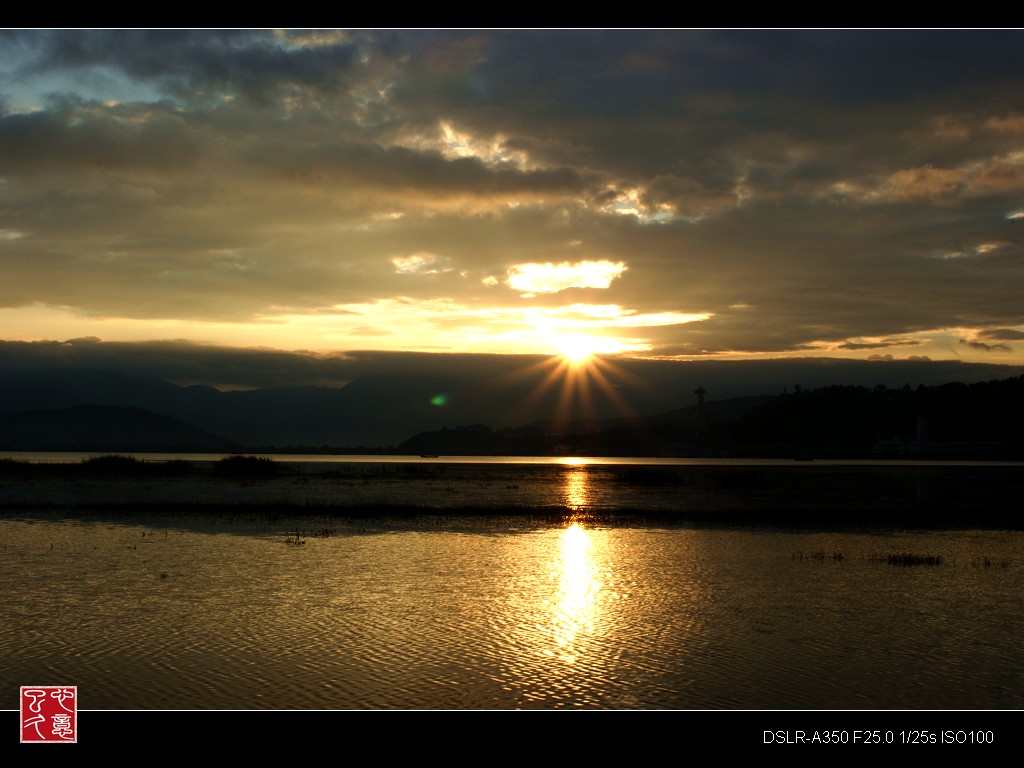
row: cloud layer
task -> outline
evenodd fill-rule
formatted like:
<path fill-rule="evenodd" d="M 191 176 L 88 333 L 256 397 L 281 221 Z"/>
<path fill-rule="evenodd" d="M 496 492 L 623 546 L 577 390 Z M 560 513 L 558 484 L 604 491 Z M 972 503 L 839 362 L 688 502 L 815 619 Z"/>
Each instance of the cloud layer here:
<path fill-rule="evenodd" d="M 658 358 L 801 355 L 939 357 L 1018 363 L 1024 360 L 1024 215 L 1024 35 L 1018 31 L 266 31 L 61 31 L 0 32 L 0 316 L 6 338 L 25 341 L 92 336 L 119 341 L 184 338 L 221 344 L 337 352 L 353 349 L 551 353 L 563 334 L 601 336 L 607 349 Z"/>

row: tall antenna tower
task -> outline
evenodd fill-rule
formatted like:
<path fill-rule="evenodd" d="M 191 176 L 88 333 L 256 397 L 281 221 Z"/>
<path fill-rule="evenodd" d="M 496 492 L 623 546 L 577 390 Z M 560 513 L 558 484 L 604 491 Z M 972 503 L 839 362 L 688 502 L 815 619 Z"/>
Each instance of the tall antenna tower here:
<path fill-rule="evenodd" d="M 701 386 L 696 389 L 692 391 L 697 397 L 698 412 L 703 411 L 704 401 L 704 397 L 707 391 Z"/>

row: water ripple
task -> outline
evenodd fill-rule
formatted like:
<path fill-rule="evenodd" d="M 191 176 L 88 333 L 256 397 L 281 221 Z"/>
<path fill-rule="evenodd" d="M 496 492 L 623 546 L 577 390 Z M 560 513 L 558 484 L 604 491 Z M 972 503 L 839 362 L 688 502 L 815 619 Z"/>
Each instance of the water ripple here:
<path fill-rule="evenodd" d="M 254 524 L 251 531 L 96 522 L 0 520 L 4 552 L 0 591 L 5 597 L 5 621 L 0 624 L 0 654 L 9 661 L 0 674 L 8 687 L 29 681 L 78 685 L 87 708 L 462 709 L 649 709 L 1020 708 L 1024 705 L 1019 639 L 1023 633 L 1024 568 L 1013 533 L 828 534 L 637 528 L 598 529 L 510 526 L 506 520 L 487 530 L 430 530 L 390 526 L 387 533 L 309 537 L 302 547 L 283 544 L 288 525 Z M 942 554 L 942 565 L 894 568 L 882 557 L 889 550 Z M 793 552 L 841 552 L 843 559 L 793 557 Z"/>

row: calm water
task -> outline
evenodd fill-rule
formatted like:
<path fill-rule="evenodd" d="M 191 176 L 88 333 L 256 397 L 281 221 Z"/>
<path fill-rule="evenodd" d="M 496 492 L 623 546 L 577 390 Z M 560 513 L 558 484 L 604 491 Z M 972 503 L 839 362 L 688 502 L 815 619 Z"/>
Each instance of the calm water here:
<path fill-rule="evenodd" d="M 520 465 L 623 466 L 637 465 L 652 466 L 731 466 L 740 467 L 761 466 L 766 467 L 793 466 L 793 459 L 755 458 L 568 456 L 433 456 L 362 454 L 270 454 L 275 460 L 288 463 L 334 465 L 344 464 L 399 465 L 478 464 L 496 466 Z M 11 459 L 36 463 L 65 463 L 78 462 L 100 455 L 131 455 L 142 461 L 161 461 L 182 460 L 198 462 L 213 462 L 231 455 L 223 453 L 145 453 L 117 452 L 113 453 L 68 451 L 0 451 L 0 459 Z M 902 460 L 876 459 L 816 459 L 813 464 L 820 466 L 983 466 L 1024 467 L 1024 461 L 983 461 L 914 459 Z"/>
<path fill-rule="evenodd" d="M 591 528 L 570 523 L 543 525 L 525 518 L 340 521 L 314 518 L 93 517 L 78 519 L 8 512 L 0 520 L 0 676 L 8 710 L 15 707 L 16 687 L 26 684 L 77 684 L 82 709 L 1017 709 L 1024 707 L 1024 550 L 1019 533 L 994 531 L 828 533 L 640 527 Z M 941 557 L 938 565 L 892 565 L 887 555 L 907 552 Z"/>

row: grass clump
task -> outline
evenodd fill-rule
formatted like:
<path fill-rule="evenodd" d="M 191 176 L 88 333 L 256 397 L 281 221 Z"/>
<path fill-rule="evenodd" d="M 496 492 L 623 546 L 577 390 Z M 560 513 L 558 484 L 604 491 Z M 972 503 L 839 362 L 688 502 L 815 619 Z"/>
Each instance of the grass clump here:
<path fill-rule="evenodd" d="M 997 566 L 1005 569 L 1009 567 L 1009 559 L 1004 559 L 994 560 L 986 556 L 973 558 L 971 562 L 972 566 L 976 567 L 991 568 Z"/>
<path fill-rule="evenodd" d="M 214 466 L 215 472 L 224 476 L 237 477 L 267 477 L 277 475 L 281 470 L 281 466 L 272 459 L 268 457 L 245 455 L 233 455 L 218 460 Z"/>
<path fill-rule="evenodd" d="M 941 556 L 928 554 L 918 554 L 907 552 L 891 553 L 887 556 L 887 562 L 892 565 L 908 566 L 917 565 L 939 565 L 943 562 Z"/>
<path fill-rule="evenodd" d="M 21 474 L 32 466 L 27 460 L 10 458 L 0 458 L 0 474 Z"/>
<path fill-rule="evenodd" d="M 844 560 L 844 555 L 838 551 L 831 552 L 819 551 L 808 553 L 798 551 L 791 554 L 792 559 L 802 560 L 805 559 L 821 561 L 828 560 L 840 561 Z"/>

